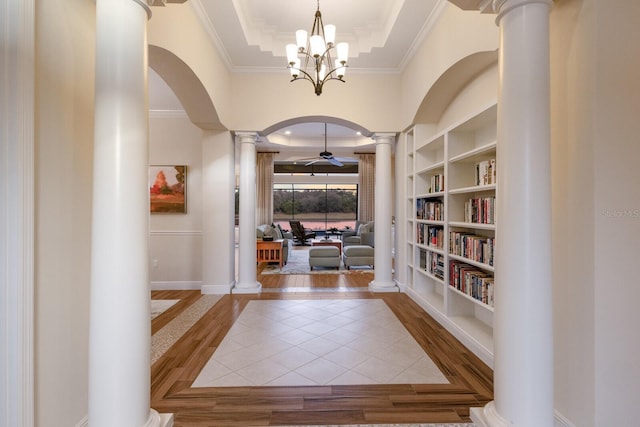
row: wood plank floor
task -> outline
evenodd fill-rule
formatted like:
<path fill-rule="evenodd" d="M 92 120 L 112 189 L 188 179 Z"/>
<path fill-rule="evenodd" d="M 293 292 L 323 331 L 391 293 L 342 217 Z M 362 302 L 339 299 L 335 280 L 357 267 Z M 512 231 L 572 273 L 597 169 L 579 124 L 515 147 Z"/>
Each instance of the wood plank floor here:
<path fill-rule="evenodd" d="M 492 371 L 445 330 L 408 297 L 403 293 L 378 294 L 363 290 L 374 276 L 370 273 L 298 275 L 260 275 L 259 279 L 265 291 L 258 295 L 225 295 L 151 367 L 151 406 L 162 413 L 175 413 L 175 427 L 232 426 L 265 426 L 345 424 L 422 423 L 450 423 L 469 422 L 469 407 L 483 406 L 493 398 Z M 191 388 L 192 383 L 249 301 L 271 299 L 313 299 L 318 298 L 382 298 L 448 379 L 451 384 L 423 384 L 336 386 Z M 153 299 L 181 299 L 178 303 L 152 321 L 152 332 L 159 330 L 200 297 L 199 291 L 153 291 Z M 309 292 L 299 291 L 306 287 Z"/>

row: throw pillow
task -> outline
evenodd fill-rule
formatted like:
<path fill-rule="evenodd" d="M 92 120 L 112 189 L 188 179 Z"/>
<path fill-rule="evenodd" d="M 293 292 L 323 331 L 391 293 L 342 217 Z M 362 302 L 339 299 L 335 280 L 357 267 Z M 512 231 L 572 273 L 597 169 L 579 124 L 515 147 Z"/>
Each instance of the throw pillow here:
<path fill-rule="evenodd" d="M 271 229 L 271 235 L 275 238 L 273 239 L 279 240 L 283 239 L 282 233 L 278 227 L 270 227 Z"/>
<path fill-rule="evenodd" d="M 357 234 L 358 236 L 362 235 L 362 233 L 370 231 L 369 230 L 368 224 L 361 224 L 358 228 Z"/>

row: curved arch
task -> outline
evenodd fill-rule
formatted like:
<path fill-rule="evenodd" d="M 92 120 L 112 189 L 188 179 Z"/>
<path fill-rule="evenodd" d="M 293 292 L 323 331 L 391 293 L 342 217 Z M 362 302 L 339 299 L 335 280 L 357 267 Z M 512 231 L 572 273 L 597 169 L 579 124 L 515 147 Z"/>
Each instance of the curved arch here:
<path fill-rule="evenodd" d="M 329 123 L 338 125 L 352 129 L 360 132 L 363 137 L 370 137 L 373 132 L 358 124 L 348 120 L 332 116 L 317 116 L 302 116 L 284 120 L 269 126 L 259 133 L 260 136 L 266 136 L 282 128 L 297 124 L 310 123 Z"/>
<path fill-rule="evenodd" d="M 445 110 L 465 86 L 485 70 L 498 62 L 498 52 L 495 50 L 473 53 L 463 58 L 448 68 L 436 81 L 431 87 L 423 99 L 414 117 L 413 123 L 434 123 L 438 122 Z"/>
<path fill-rule="evenodd" d="M 170 51 L 159 46 L 149 45 L 149 66 L 158 73 L 174 92 L 184 108 L 190 120 L 197 126 L 203 129 L 214 130 L 226 130 L 226 127 L 222 125 L 214 105 L 206 89 L 194 71 L 183 61 Z"/>

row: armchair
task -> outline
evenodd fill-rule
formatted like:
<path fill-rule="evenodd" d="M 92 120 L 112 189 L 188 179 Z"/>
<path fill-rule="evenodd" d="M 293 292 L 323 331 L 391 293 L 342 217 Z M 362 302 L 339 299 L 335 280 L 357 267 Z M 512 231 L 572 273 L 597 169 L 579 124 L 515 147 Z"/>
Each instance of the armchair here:
<path fill-rule="evenodd" d="M 288 232 L 284 232 L 279 225 L 274 227 L 270 225 L 266 224 L 262 224 L 256 227 L 256 239 L 262 239 L 264 235 L 271 236 L 277 240 L 283 239 L 283 264 L 287 264 L 288 259 L 291 254 L 293 243 L 293 238 L 292 234 Z"/>
<path fill-rule="evenodd" d="M 374 247 L 375 246 L 374 242 L 375 238 L 374 229 L 374 222 L 372 221 L 357 226 L 355 234 L 352 233 L 348 234 L 343 234 L 343 246 L 362 245 Z"/>
<path fill-rule="evenodd" d="M 294 220 L 289 221 L 294 239 L 296 241 L 303 245 L 307 245 L 307 240 L 315 238 L 316 234 L 312 229 L 304 228 L 300 221 Z"/>

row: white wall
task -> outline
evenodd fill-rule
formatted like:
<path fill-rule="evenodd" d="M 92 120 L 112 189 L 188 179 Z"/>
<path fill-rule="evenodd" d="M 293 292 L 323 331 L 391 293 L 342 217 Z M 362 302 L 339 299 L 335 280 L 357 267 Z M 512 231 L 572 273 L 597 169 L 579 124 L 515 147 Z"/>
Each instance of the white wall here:
<path fill-rule="evenodd" d="M 95 3 L 84 0 L 55 0 L 36 3 L 36 196 L 35 339 L 36 426 L 41 427 L 76 426 L 87 414 L 88 368 L 88 344 L 93 145 Z"/>
<path fill-rule="evenodd" d="M 150 277 L 153 289 L 166 289 L 199 288 L 202 277 L 202 144 L 203 137 L 201 130 L 192 124 L 184 114 L 169 114 L 165 115 L 151 114 L 150 121 L 150 165 L 187 165 L 187 214 L 151 214 L 150 219 Z"/>

